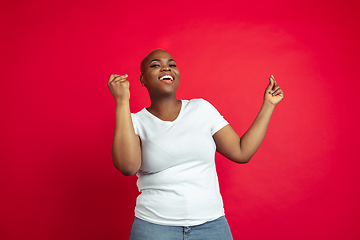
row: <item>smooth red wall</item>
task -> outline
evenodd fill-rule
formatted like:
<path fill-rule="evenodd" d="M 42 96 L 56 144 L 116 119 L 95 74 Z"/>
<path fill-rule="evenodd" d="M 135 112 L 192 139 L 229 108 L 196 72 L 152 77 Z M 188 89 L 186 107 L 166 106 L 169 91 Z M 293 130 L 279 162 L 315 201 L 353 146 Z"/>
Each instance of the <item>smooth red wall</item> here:
<path fill-rule="evenodd" d="M 264 143 L 248 165 L 237 165 L 217 154 L 217 166 L 226 213 L 235 239 L 359 239 L 359 153 L 359 41 L 359 1 L 281 1 L 180 1 L 165 2 L 143 1 L 29 1 L 1 1 L 0 14 L 1 18 L 0 155 L 0 239 L 127 239 L 130 231 L 137 192 L 136 177 L 124 177 L 112 166 L 111 147 L 114 124 L 115 104 L 106 86 L 109 75 L 113 73 L 128 74 L 131 82 L 131 110 L 135 112 L 150 104 L 147 93 L 139 81 L 139 64 L 143 57 L 153 48 L 164 48 L 172 53 L 183 75 L 177 97 L 182 99 L 205 98 L 214 105 L 241 136 L 250 125 L 261 105 L 263 93 L 270 74 L 274 74 L 286 96 L 275 110 Z"/>

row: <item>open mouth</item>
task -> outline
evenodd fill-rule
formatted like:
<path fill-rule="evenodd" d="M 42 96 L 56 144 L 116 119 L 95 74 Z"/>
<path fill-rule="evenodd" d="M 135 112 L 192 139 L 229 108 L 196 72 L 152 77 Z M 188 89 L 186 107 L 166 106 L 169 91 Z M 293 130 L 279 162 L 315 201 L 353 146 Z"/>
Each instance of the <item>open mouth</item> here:
<path fill-rule="evenodd" d="M 160 80 L 173 81 L 174 81 L 174 77 L 170 75 L 165 75 L 161 77 L 160 76 Z"/>

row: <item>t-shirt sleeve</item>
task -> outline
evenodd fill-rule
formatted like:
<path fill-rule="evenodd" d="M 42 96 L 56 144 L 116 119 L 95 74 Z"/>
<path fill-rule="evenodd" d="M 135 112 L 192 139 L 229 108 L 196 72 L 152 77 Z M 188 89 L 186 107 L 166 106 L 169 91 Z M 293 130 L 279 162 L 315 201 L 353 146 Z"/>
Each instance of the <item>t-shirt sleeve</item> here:
<path fill-rule="evenodd" d="M 133 113 L 131 113 L 131 116 L 134 129 L 136 135 L 139 135 L 138 130 L 137 123 L 136 125 L 137 121 L 137 118 L 135 114 Z"/>
<path fill-rule="evenodd" d="M 203 103 L 206 109 L 206 116 L 211 123 L 211 134 L 214 135 L 214 134 L 225 126 L 229 124 L 218 111 L 214 106 L 207 101 L 202 99 L 203 101 Z"/>

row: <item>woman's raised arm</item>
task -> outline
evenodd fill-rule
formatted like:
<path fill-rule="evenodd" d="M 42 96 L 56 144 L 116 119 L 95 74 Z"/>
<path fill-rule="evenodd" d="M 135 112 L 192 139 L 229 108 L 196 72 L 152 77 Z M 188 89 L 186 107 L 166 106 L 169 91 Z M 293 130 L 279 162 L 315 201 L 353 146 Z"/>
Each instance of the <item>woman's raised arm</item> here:
<path fill-rule="evenodd" d="M 223 128 L 216 133 L 215 133 L 213 137 L 216 144 L 217 150 L 219 153 L 231 160 L 238 163 L 245 163 L 249 162 L 251 158 L 259 148 L 265 136 L 271 116 L 276 105 L 282 100 L 284 96 L 283 92 L 277 83 L 272 74 L 270 78 L 270 83 L 267 87 L 265 91 L 263 104 L 259 112 L 254 121 L 250 127 L 241 138 L 238 135 L 232 128 L 229 124 Z"/>
<path fill-rule="evenodd" d="M 129 87 L 130 83 L 126 79 L 129 75 L 119 75 L 113 74 L 109 76 L 108 87 L 116 102 L 115 128 L 112 149 L 113 165 L 123 174 L 127 176 L 134 175 L 139 170 L 141 163 L 141 144 L 139 136 L 136 135 L 134 129 L 131 116 L 129 103 L 130 95 Z"/>

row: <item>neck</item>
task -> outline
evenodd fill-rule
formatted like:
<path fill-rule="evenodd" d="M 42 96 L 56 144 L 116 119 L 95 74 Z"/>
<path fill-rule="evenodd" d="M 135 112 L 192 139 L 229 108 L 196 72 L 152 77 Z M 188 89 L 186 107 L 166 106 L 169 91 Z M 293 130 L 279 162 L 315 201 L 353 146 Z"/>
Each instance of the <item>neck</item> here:
<path fill-rule="evenodd" d="M 177 99 L 175 94 L 173 94 L 173 95 L 165 97 L 150 97 L 151 99 L 151 105 L 147 110 L 154 115 L 161 119 L 165 121 L 172 121 L 176 119 L 180 111 L 181 107 L 181 101 Z"/>

